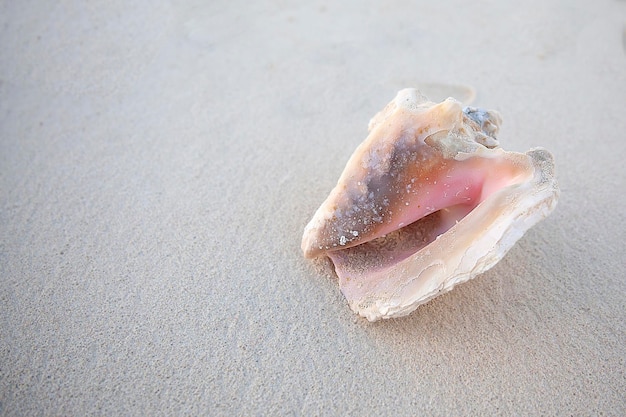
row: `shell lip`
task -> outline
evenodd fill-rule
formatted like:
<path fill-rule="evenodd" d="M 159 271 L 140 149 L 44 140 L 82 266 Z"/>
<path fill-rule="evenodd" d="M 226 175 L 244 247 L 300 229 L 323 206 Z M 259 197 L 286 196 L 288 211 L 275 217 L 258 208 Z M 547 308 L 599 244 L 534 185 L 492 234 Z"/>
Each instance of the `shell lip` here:
<path fill-rule="evenodd" d="M 536 170 L 530 157 L 524 154 L 510 153 L 515 155 L 515 165 L 523 161 L 525 165 L 506 181 L 502 181 L 499 177 L 495 184 L 490 183 L 489 172 L 484 172 L 484 177 L 480 178 L 478 186 L 479 190 L 474 194 L 474 198 L 462 197 L 465 201 L 454 200 L 454 203 L 440 206 L 435 209 L 434 203 L 431 211 L 412 217 L 410 222 L 394 227 L 386 234 L 361 241 L 356 245 L 346 247 L 340 246 L 327 249 L 321 254 L 331 258 L 335 264 L 340 263 L 344 252 L 349 251 L 364 250 L 372 254 L 376 254 L 392 246 L 395 253 L 389 256 L 393 258 L 391 265 L 385 266 L 380 261 L 377 269 L 386 269 L 401 262 L 420 251 L 428 249 L 430 245 L 480 207 L 494 194 L 506 193 L 508 189 L 523 187 L 528 181 L 535 182 L 544 176 Z M 506 153 L 501 148 L 490 150 L 490 155 L 479 154 L 471 156 L 474 160 L 462 156 L 459 160 L 489 164 L 489 159 L 502 158 Z M 448 193 L 460 193 L 462 190 L 448 188 Z M 410 239 L 411 234 L 418 234 L 417 239 Z M 367 268 L 375 268 L 373 262 Z M 428 201 L 422 204 L 429 205 Z M 486 164 L 485 169 L 490 168 Z"/>

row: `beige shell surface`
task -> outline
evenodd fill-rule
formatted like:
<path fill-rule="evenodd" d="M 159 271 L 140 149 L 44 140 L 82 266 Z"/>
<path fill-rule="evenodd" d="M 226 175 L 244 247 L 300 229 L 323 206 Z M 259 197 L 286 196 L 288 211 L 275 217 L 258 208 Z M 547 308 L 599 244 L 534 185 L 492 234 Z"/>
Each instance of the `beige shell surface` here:
<path fill-rule="evenodd" d="M 463 109 L 458 101 L 450 98 L 440 103 L 432 103 L 414 88 L 400 91 L 394 100 L 370 121 L 368 138 L 354 151 L 334 189 L 305 228 L 301 246 L 306 257 L 328 256 L 334 264 L 341 290 L 353 310 L 369 320 L 405 316 L 421 304 L 484 272 L 496 264 L 528 229 L 547 216 L 555 207 L 559 195 L 552 156 L 545 149 L 534 149 L 525 153 L 507 152 L 501 149 L 496 138 L 501 119 L 496 112 L 472 108 Z"/>

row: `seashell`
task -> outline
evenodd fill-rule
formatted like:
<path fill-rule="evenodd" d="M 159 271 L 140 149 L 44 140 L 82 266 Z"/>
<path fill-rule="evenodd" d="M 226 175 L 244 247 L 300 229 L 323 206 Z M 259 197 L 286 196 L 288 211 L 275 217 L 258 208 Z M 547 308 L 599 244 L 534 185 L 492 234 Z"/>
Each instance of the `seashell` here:
<path fill-rule="evenodd" d="M 502 120 L 497 112 L 462 106 L 456 99 L 449 98 L 440 103 L 432 103 L 416 89 L 404 89 L 380 112 L 370 120 L 368 137 L 354 152 L 334 188 L 305 228 L 301 248 L 308 259 L 327 255 L 333 262 L 341 290 L 353 311 L 371 321 L 408 315 L 420 305 L 493 267 L 525 232 L 553 211 L 559 195 L 552 155 L 543 148 L 534 148 L 525 153 L 503 151 L 496 138 Z"/>

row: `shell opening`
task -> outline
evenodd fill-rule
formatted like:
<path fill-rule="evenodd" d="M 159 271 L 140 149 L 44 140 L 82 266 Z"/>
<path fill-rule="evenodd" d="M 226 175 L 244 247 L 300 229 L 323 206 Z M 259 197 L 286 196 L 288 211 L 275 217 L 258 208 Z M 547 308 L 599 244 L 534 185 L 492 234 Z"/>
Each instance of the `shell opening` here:
<path fill-rule="evenodd" d="M 457 161 L 450 170 L 443 172 L 443 179 L 433 179 L 431 183 L 432 191 L 428 191 L 428 199 L 422 198 L 424 193 L 418 194 L 419 198 L 405 206 L 403 220 L 385 234 L 351 247 L 330 250 L 326 253 L 343 274 L 353 272 L 358 273 L 365 270 L 384 270 L 423 250 L 428 250 L 428 246 L 444 233 L 454 233 L 453 228 L 484 201 L 496 193 L 501 192 L 508 187 L 513 187 L 531 177 L 533 170 L 527 157 L 523 160 L 491 160 L 486 163 L 484 158 L 471 158 L 464 161 Z"/>

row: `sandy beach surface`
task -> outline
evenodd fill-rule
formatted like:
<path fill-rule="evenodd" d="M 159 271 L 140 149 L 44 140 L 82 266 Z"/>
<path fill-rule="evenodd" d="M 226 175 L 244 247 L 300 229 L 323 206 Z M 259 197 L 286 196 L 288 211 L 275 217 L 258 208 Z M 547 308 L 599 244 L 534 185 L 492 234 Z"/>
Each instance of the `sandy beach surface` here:
<path fill-rule="evenodd" d="M 500 2 L 362 1 L 328 2 L 259 1 L 101 2 L 31 0 L 0 3 L 0 415 L 152 415 L 626 415 L 626 161 L 626 2 L 617 0 Z M 505 150 L 523 151 L 541 145 L 554 153 L 562 195 L 555 213 L 531 231 L 489 272 L 422 306 L 407 318 L 370 323 L 351 312 L 331 274 L 303 257 L 299 246 L 303 228 L 333 186 L 353 150 L 366 137 L 368 120 L 402 88 L 414 86 L 442 95 L 472 87 L 476 92 L 473 105 L 499 110 L 505 120 L 498 139 Z"/>

